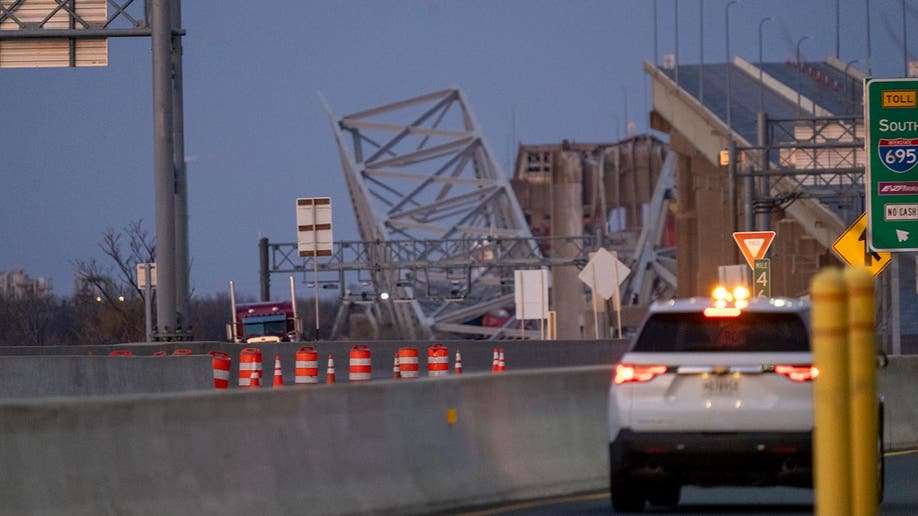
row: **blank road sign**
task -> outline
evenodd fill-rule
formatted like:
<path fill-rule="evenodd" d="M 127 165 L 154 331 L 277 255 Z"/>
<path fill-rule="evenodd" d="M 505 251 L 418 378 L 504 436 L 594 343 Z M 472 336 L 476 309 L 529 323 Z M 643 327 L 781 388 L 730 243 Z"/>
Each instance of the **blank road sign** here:
<path fill-rule="evenodd" d="M 331 197 L 317 197 L 315 198 L 298 198 L 296 205 L 297 229 L 297 244 L 299 256 L 303 257 L 310 256 L 331 256 L 333 247 L 332 216 Z"/>

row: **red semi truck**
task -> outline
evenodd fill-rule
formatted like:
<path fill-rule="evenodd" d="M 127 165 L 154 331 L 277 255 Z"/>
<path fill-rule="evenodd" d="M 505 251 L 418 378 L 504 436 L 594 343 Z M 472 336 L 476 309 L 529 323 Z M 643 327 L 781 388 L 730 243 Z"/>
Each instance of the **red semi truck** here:
<path fill-rule="evenodd" d="M 227 336 L 232 342 L 243 343 L 277 342 L 286 341 L 299 341 L 301 333 L 301 322 L 297 315 L 295 300 L 295 292 L 291 281 L 291 301 L 276 301 L 236 304 L 233 282 L 230 282 L 232 313 L 232 323 L 227 325 Z"/>

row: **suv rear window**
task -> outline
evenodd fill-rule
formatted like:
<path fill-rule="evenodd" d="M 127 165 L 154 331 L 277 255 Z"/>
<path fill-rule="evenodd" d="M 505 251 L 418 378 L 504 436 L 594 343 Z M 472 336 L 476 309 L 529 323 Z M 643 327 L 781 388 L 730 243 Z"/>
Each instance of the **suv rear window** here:
<path fill-rule="evenodd" d="M 643 328 L 632 349 L 638 352 L 809 352 L 809 340 L 807 327 L 798 314 L 790 313 L 743 312 L 739 317 L 725 318 L 710 318 L 696 312 L 686 313 L 661 313 L 652 315 Z"/>

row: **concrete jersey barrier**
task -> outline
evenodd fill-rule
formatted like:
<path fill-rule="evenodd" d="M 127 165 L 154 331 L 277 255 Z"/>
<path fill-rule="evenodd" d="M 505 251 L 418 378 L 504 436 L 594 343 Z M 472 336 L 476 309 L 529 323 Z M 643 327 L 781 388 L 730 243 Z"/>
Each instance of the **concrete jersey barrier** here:
<path fill-rule="evenodd" d="M 132 394 L 213 389 L 212 359 L 210 355 L 187 356 L 145 357 L 72 356 L 0 356 L 0 398 L 19 398 Z"/>
<path fill-rule="evenodd" d="M 0 488 L 3 512 L 20 515 L 196 515 L 420 513 L 604 487 L 607 474 L 606 401 L 610 367 L 525 371 L 500 375 L 478 374 L 397 382 L 388 381 L 274 390 L 216 392 L 9 402 L 0 403 Z"/>

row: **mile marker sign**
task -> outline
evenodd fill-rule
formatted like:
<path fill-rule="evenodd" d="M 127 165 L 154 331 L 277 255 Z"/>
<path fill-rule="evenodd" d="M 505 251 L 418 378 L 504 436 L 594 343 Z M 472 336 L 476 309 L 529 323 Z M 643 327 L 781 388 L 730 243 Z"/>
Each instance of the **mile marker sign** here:
<path fill-rule="evenodd" d="M 867 160 L 865 182 L 866 193 L 867 239 L 866 245 L 873 251 L 918 251 L 918 79 L 869 79 L 865 81 L 865 115 Z"/>

